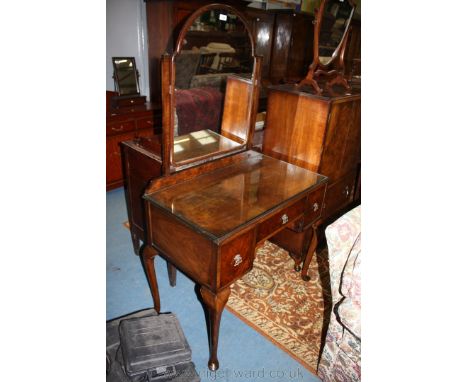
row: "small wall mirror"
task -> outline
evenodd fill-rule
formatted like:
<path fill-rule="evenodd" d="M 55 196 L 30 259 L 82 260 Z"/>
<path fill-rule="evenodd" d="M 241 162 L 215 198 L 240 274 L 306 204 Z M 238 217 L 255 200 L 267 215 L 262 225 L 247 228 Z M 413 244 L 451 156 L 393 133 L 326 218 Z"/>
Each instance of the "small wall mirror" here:
<path fill-rule="evenodd" d="M 306 77 L 299 85 L 311 85 L 319 93 L 323 92 L 316 81 L 318 77 L 323 76 L 327 77 L 327 86 L 331 86 L 335 84 L 341 84 L 348 89 L 350 88 L 344 76 L 344 55 L 349 33 L 350 23 L 354 13 L 355 7 L 353 0 L 322 0 L 320 7 L 316 15 L 316 21 L 314 31 L 314 58 Z"/>
<path fill-rule="evenodd" d="M 183 26 L 177 42 L 174 55 L 163 58 L 163 133 L 172 148 L 167 153 L 170 159 L 167 171 L 173 172 L 204 161 L 235 153 L 246 149 L 252 137 L 255 120 L 256 101 L 258 97 L 257 72 L 259 58 L 254 56 L 254 48 L 252 35 L 245 18 L 235 9 L 227 5 L 213 4 L 204 7 L 192 14 Z"/>
<path fill-rule="evenodd" d="M 113 76 L 116 90 L 120 96 L 138 95 L 140 94 L 139 83 L 138 79 L 139 75 L 138 70 L 137 70 L 134 57 L 113 57 L 112 59 L 114 70 L 114 74 Z"/>

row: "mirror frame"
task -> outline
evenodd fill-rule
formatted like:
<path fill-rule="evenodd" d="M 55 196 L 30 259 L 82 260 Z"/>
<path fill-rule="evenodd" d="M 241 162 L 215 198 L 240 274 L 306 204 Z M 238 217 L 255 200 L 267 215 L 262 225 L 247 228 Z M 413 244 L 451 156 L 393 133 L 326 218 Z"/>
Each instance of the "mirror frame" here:
<path fill-rule="evenodd" d="M 112 62 L 114 71 L 113 74 L 114 83 L 115 89 L 119 94 L 119 96 L 124 97 L 139 96 L 140 94 L 139 77 L 139 73 L 136 67 L 135 57 L 112 57 Z M 121 94 L 120 89 L 120 80 L 118 75 L 118 71 L 115 62 L 117 60 L 123 60 L 121 59 L 130 60 L 133 64 L 133 73 L 135 77 L 136 87 L 137 91 L 136 93 L 128 94 Z"/>
<path fill-rule="evenodd" d="M 319 95 L 324 91 L 319 86 L 316 79 L 321 76 L 327 76 L 326 87 L 329 88 L 336 84 L 342 84 L 347 90 L 351 89 L 344 75 L 345 68 L 344 57 L 348 41 L 349 35 L 351 29 L 350 24 L 355 11 L 356 5 L 353 0 L 345 0 L 351 7 L 351 11 L 347 21 L 344 33 L 329 62 L 325 64 L 321 64 L 319 53 L 320 33 L 325 7 L 329 0 L 322 0 L 318 11 L 315 10 L 314 34 L 313 55 L 313 62 L 309 67 L 307 75 L 297 86 L 311 85 Z"/>
<path fill-rule="evenodd" d="M 252 84 L 252 91 L 250 99 L 249 115 L 247 139 L 241 152 L 251 149 L 255 130 L 256 112 L 258 108 L 258 102 L 262 61 L 262 57 L 255 55 L 255 44 L 250 26 L 245 16 L 233 7 L 225 4 L 213 3 L 200 8 L 189 16 L 182 27 L 176 42 L 175 49 L 172 54 L 163 54 L 161 62 L 161 81 L 162 103 L 162 172 L 164 176 L 178 171 L 177 164 L 173 162 L 174 146 L 174 129 L 175 93 L 175 59 L 182 49 L 182 43 L 187 32 L 196 19 L 206 12 L 215 9 L 222 9 L 239 17 L 244 24 L 252 48 L 253 68 L 251 80 L 245 80 Z M 190 167 L 233 154 L 228 152 L 224 155 L 216 155 L 212 157 L 204 158 L 196 157 L 188 162 Z M 187 168 L 186 164 L 183 169 Z"/>

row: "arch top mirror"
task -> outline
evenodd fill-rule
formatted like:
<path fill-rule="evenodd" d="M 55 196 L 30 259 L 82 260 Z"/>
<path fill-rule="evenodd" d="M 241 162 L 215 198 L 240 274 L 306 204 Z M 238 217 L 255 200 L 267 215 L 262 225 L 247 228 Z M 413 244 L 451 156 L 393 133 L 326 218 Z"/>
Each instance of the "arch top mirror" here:
<path fill-rule="evenodd" d="M 332 80 L 327 82 L 327 86 L 331 86 L 335 84 L 340 84 L 349 90 L 349 86 L 344 76 L 344 55 L 350 28 L 350 23 L 354 13 L 355 8 L 355 4 L 353 0 L 322 0 L 320 7 L 316 15 L 316 19 L 314 31 L 314 57 L 306 77 L 299 85 L 310 85 L 320 94 L 322 90 L 317 83 L 316 79 L 321 76 L 326 76 Z"/>
<path fill-rule="evenodd" d="M 166 172 L 172 172 L 207 161 L 248 149 L 253 135 L 258 95 L 259 58 L 254 55 L 254 45 L 252 35 L 246 20 L 242 14 L 230 6 L 219 4 L 213 4 L 201 8 L 190 16 L 181 29 L 173 55 L 162 57 L 163 138 L 169 147 L 165 156 L 170 160 L 166 165 Z"/>

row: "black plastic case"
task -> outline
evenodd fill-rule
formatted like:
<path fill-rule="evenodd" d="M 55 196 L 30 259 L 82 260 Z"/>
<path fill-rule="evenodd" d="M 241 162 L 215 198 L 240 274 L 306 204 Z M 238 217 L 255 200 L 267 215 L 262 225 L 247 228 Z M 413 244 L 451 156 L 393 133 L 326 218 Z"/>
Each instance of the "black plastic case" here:
<path fill-rule="evenodd" d="M 119 324 L 120 342 L 122 351 L 123 363 L 126 373 L 132 381 L 151 381 L 196 382 L 200 380 L 191 361 L 191 350 L 186 340 L 176 316 L 172 314 L 163 314 L 123 320 Z"/>

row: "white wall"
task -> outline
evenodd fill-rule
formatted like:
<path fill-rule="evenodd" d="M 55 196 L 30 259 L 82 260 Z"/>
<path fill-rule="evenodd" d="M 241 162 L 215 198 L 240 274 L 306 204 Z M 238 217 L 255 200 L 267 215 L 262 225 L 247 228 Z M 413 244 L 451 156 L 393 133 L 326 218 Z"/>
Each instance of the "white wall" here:
<path fill-rule="evenodd" d="M 146 96 L 149 100 L 149 85 L 148 66 L 147 43 L 146 10 L 145 3 L 141 0 L 107 0 L 106 7 L 106 90 L 114 90 L 113 70 L 111 58 L 121 56 L 135 57 L 137 68 L 140 74 L 140 81 L 141 94 Z"/>

